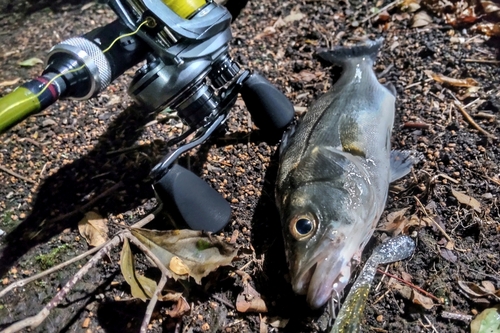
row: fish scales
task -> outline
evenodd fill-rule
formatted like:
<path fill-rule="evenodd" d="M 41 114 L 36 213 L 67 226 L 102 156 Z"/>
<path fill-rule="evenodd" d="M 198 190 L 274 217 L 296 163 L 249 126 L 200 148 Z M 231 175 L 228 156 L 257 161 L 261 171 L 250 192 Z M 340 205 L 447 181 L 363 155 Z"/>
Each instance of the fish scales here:
<path fill-rule="evenodd" d="M 276 186 L 276 199 L 283 227 L 283 232 L 293 288 L 298 294 L 306 294 L 308 303 L 314 308 L 322 306 L 335 294 L 340 294 L 350 278 L 352 261 L 359 261 L 362 250 L 371 236 L 384 209 L 390 181 L 409 172 L 412 163 L 404 153 L 391 154 L 390 139 L 394 120 L 395 104 L 395 93 L 379 83 L 372 67 L 384 39 L 379 39 L 349 48 L 338 48 L 322 56 L 328 60 L 343 66 L 342 75 L 330 90 L 315 101 L 298 125 L 284 136 L 280 150 L 280 164 Z M 399 158 L 399 163 L 390 164 L 393 157 Z"/>

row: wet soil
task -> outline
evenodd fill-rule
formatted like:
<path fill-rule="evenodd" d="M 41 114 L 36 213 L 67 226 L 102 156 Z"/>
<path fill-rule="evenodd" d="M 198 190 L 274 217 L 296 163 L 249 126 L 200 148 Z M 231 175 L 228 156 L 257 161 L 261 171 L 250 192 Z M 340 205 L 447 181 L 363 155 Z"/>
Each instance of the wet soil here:
<path fill-rule="evenodd" d="M 363 20 L 373 13 L 375 2 L 343 1 L 252 1 L 233 24 L 232 55 L 243 67 L 258 71 L 285 92 L 300 113 L 338 77 L 339 71 L 317 60 L 316 50 L 354 41 L 362 36 L 386 38 L 375 68 L 382 82 L 391 82 L 398 92 L 396 118 L 392 140 L 394 148 L 418 151 L 422 157 L 411 174 L 393 186 L 381 224 L 389 213 L 407 209 L 405 216 L 435 221 L 403 229 L 417 240 L 416 252 L 409 260 L 380 268 L 425 290 L 442 302 L 427 309 L 388 285 L 389 278 L 378 275 L 366 306 L 363 329 L 368 332 L 469 332 L 467 321 L 444 318 L 444 314 L 475 315 L 494 300 L 473 301 L 463 293 L 458 281 L 479 284 L 487 280 L 500 290 L 499 143 L 500 92 L 499 41 L 477 32 L 470 26 L 451 27 L 434 12 L 430 12 L 431 21 L 419 28 L 411 28 L 413 14 L 403 13 L 399 7 L 390 7 L 388 20 Z M 135 70 L 128 71 L 96 98 L 86 101 L 61 101 L 0 135 L 0 167 L 16 172 L 21 178 L 0 170 L 0 229 L 7 233 L 0 237 L 0 277 L 3 286 L 87 251 L 88 246 L 75 227 L 85 211 L 94 210 L 114 223 L 133 224 L 157 205 L 147 174 L 165 152 L 165 142 L 183 132 L 179 119 L 158 115 L 162 122 L 150 123 L 156 117 L 133 104 L 126 91 Z M 190 313 L 177 320 L 164 314 L 173 304 L 166 302 L 157 305 L 150 328 L 152 332 L 323 332 L 327 326 L 327 310 L 309 310 L 303 297 L 294 295 L 289 284 L 279 219 L 274 203 L 274 185 L 277 169 L 277 143 L 254 127 L 242 100 L 238 100 L 231 112 L 226 133 L 207 142 L 202 148 L 184 156 L 180 162 L 204 178 L 231 203 L 233 214 L 229 225 L 220 233 L 228 239 L 233 238 L 242 251 L 234 265 L 250 275 L 252 284 L 266 302 L 268 313 L 240 313 L 235 310 L 236 297 L 242 290 L 242 279 L 226 267 L 204 279 L 203 285 L 185 284 L 184 294 L 191 307 Z M 19 67 L 18 62 L 34 57 L 43 59 L 52 45 L 114 20 L 116 16 L 103 5 L 62 5 L 55 10 L 48 8 L 28 14 L 0 14 L 0 92 L 2 96 L 41 72 L 43 66 Z M 137 332 L 147 304 L 130 299 L 130 291 L 119 271 L 119 249 L 114 249 L 108 258 L 92 269 L 53 313 L 34 332 Z M 16 290 L 0 299 L 0 328 L 38 312 L 83 264 L 85 260 Z M 426 74 L 428 70 L 454 78 L 474 78 L 479 84 L 475 92 L 434 81 Z M 475 130 L 455 106 L 455 96 L 478 125 L 491 135 Z M 391 234 L 378 230 L 365 250 L 364 259 L 381 239 Z M 480 206 L 464 203 L 451 191 L 459 191 L 478 201 Z M 167 222 L 159 218 L 154 223 L 154 228 L 167 228 Z M 119 188 L 98 200 L 93 199 L 114 186 Z M 138 267 L 154 276 L 155 272 L 142 264 Z M 110 224 L 110 234 L 119 230 L 116 224 Z M 379 1 L 376 5 L 380 9 L 390 2 Z"/>

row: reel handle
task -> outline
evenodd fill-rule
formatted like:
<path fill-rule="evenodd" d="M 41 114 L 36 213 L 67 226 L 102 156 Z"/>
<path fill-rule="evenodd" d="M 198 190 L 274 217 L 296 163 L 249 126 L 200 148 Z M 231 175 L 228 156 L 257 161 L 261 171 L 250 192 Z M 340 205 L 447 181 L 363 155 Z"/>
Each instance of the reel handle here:
<path fill-rule="evenodd" d="M 240 93 L 257 127 L 267 132 L 283 130 L 293 119 L 295 113 L 293 105 L 288 98 L 265 78 L 258 73 L 254 73 L 248 77 L 243 83 Z M 283 134 L 279 131 L 279 135 Z"/>
<path fill-rule="evenodd" d="M 224 228 L 229 221 L 231 214 L 231 208 L 229 203 L 215 190 L 207 183 L 189 170 L 175 163 L 168 171 L 165 175 L 153 184 L 154 189 L 166 209 L 172 216 L 175 221 L 184 221 L 192 230 L 201 230 L 213 232 L 217 232 Z"/>

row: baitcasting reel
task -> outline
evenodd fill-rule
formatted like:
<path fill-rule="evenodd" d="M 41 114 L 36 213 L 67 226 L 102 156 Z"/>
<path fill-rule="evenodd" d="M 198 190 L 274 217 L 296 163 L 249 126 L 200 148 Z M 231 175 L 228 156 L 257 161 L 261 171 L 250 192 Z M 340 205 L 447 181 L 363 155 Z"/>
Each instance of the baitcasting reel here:
<path fill-rule="evenodd" d="M 177 111 L 178 115 L 190 128 L 168 144 L 183 143 L 168 154 L 152 169 L 153 186 L 158 197 L 175 219 L 184 221 L 192 229 L 215 231 L 222 229 L 229 220 L 231 212 L 229 203 L 205 182 L 190 171 L 174 163 L 180 155 L 204 142 L 224 123 L 232 106 L 240 93 L 257 126 L 266 131 L 282 131 L 292 120 L 294 112 L 292 103 L 262 76 L 241 67 L 232 60 L 228 52 L 232 36 L 230 28 L 231 15 L 226 8 L 211 1 L 201 0 L 108 0 L 108 4 L 120 19 L 79 37 L 71 38 L 53 47 L 48 54 L 45 70 L 41 76 L 23 85 L 0 100 L 0 132 L 35 112 L 42 110 L 60 98 L 88 99 L 95 96 L 125 71 L 145 59 L 146 63 L 138 70 L 129 87 L 129 93 L 137 103 L 152 111 L 160 111 L 167 108 Z M 187 137 L 195 136 L 187 142 Z"/>

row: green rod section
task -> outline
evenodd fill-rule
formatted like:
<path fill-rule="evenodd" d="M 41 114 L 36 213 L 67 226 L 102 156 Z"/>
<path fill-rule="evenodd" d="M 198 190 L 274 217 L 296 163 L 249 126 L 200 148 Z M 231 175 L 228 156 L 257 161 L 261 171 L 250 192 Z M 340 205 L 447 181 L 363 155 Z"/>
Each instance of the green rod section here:
<path fill-rule="evenodd" d="M 41 109 L 40 99 L 29 89 L 21 86 L 16 89 L 12 92 L 0 99 L 0 133 L 4 132 L 6 129 L 28 117 L 29 115 L 38 111 Z"/>

